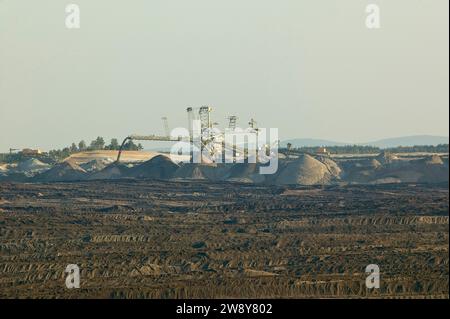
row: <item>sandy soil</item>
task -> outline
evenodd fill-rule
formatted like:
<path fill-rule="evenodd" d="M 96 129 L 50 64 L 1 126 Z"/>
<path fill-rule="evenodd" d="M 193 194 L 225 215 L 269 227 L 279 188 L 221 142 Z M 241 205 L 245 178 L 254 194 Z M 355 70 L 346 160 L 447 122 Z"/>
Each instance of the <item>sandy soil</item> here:
<path fill-rule="evenodd" d="M 91 151 L 81 152 L 73 154 L 67 158 L 73 160 L 78 164 L 86 163 L 96 159 L 103 160 L 107 160 L 114 161 L 117 159 L 118 151 L 104 150 L 100 151 Z M 150 151 L 123 151 L 121 155 L 121 162 L 141 162 L 149 160 L 158 155 L 162 154 L 162 153 Z M 174 156 L 177 162 L 187 158 L 180 156 Z"/>
<path fill-rule="evenodd" d="M 103 150 L 99 151 L 91 151 L 81 152 L 73 154 L 66 159 L 74 160 L 77 164 L 86 163 L 95 159 L 115 161 L 117 159 L 118 151 L 108 150 Z M 123 151 L 121 155 L 121 160 L 125 162 L 134 162 L 145 161 L 150 159 L 159 154 L 158 152 L 138 151 Z"/>

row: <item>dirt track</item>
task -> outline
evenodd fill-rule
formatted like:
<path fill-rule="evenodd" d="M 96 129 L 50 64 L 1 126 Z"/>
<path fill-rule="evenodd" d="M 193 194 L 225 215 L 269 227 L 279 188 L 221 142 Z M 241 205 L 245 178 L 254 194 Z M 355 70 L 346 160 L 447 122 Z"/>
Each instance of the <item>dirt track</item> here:
<path fill-rule="evenodd" d="M 449 297 L 449 234 L 448 185 L 409 185 L 293 187 L 261 186 L 200 181 L 169 182 L 122 180 L 43 184 L 19 184 L 0 183 L 0 297 L 36 297 L 69 298 L 95 297 L 116 298 L 280 297 L 291 298 L 342 297 Z M 381 271 L 381 290 L 370 291 L 365 288 L 365 266 L 378 263 Z M 81 270 L 81 289 L 69 290 L 64 286 L 66 264 L 78 264 Z"/>

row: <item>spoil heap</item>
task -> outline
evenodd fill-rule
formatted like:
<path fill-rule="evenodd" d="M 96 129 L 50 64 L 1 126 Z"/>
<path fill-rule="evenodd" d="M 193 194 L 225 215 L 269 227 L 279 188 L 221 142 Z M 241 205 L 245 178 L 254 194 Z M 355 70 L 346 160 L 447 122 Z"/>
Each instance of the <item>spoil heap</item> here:
<path fill-rule="evenodd" d="M 114 179 L 118 179 L 123 177 L 127 177 L 127 174 L 129 170 L 128 166 L 122 163 L 118 163 L 116 162 L 107 166 L 103 169 L 90 175 L 88 179 L 91 180 Z"/>
<path fill-rule="evenodd" d="M 172 178 L 179 167 L 176 163 L 172 162 L 172 160 L 166 156 L 162 155 L 157 155 L 151 159 L 130 169 L 127 176 L 138 178 L 164 179 L 168 179 Z"/>
<path fill-rule="evenodd" d="M 8 164 L 0 164 L 0 173 L 4 173 L 8 172 Z"/>
<path fill-rule="evenodd" d="M 69 160 L 57 164 L 50 169 L 40 174 L 36 175 L 33 179 L 35 181 L 44 182 L 67 181 L 73 181 L 82 180 L 86 178 L 87 172 L 73 161 Z"/>
<path fill-rule="evenodd" d="M 199 164 L 191 163 L 183 163 L 175 173 L 174 178 L 195 179 L 221 180 L 222 180 L 223 176 L 222 170 L 218 169 L 218 165 L 214 163 L 203 163 Z"/>
<path fill-rule="evenodd" d="M 328 169 L 331 175 L 332 175 L 337 178 L 339 178 L 342 172 L 342 170 L 337 163 L 330 158 L 325 156 L 320 156 L 316 159 L 318 160 L 324 164 Z"/>
<path fill-rule="evenodd" d="M 46 170 L 50 169 L 51 165 L 44 163 L 39 160 L 34 158 L 31 158 L 21 162 L 17 165 L 16 170 L 22 172 L 30 174 L 42 172 Z"/>
<path fill-rule="evenodd" d="M 398 161 L 396 165 L 390 165 L 383 169 L 377 171 L 375 183 L 376 182 L 395 179 L 399 182 L 410 183 L 433 183 L 448 182 L 449 180 L 448 166 L 444 164 L 443 160 L 438 155 L 433 155 L 425 158 L 410 160 Z"/>
<path fill-rule="evenodd" d="M 81 167 L 88 172 L 93 173 L 93 172 L 97 172 L 103 170 L 106 166 L 112 162 L 108 159 L 95 159 L 86 163 L 80 164 L 80 168 Z"/>
<path fill-rule="evenodd" d="M 376 158 L 382 165 L 389 164 L 393 163 L 394 161 L 398 160 L 398 157 L 395 155 L 387 151 L 383 151 L 383 152 L 379 154 Z"/>
<path fill-rule="evenodd" d="M 309 155 L 305 154 L 302 154 L 295 160 L 286 163 L 286 166 L 281 171 L 277 177 L 275 182 L 280 185 L 291 184 L 309 185 L 320 184 L 328 184 L 333 180 L 333 176 L 327 166 L 323 163 Z"/>
<path fill-rule="evenodd" d="M 378 169 L 383 166 L 382 165 L 377 159 L 370 159 L 368 163 L 368 167 L 375 169 Z"/>
<path fill-rule="evenodd" d="M 340 163 L 343 169 L 343 171 L 340 176 L 344 180 L 351 183 L 368 183 L 372 181 L 376 177 L 377 171 L 383 168 L 382 164 L 376 159 L 372 158 L 373 159 L 354 160 L 350 160 L 344 161 Z"/>
<path fill-rule="evenodd" d="M 0 171 L 0 182 L 4 181 L 9 182 L 27 182 L 31 179 L 25 174 L 20 172 L 4 172 Z"/>
<path fill-rule="evenodd" d="M 439 155 L 433 155 L 430 157 L 425 159 L 425 163 L 428 165 L 443 165 L 444 163 L 442 159 Z"/>
<path fill-rule="evenodd" d="M 256 163 L 237 163 L 232 165 L 229 171 L 227 178 L 228 181 L 240 182 L 249 183 L 261 183 L 265 181 L 265 176 L 259 173 L 259 169 L 261 165 Z"/>

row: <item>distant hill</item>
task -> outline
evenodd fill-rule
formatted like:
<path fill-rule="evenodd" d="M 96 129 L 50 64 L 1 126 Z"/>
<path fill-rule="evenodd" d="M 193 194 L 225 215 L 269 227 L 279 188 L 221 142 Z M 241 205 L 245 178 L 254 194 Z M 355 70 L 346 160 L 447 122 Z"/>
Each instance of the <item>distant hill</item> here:
<path fill-rule="evenodd" d="M 402 146 L 428 145 L 432 145 L 447 144 L 449 143 L 449 137 L 442 136 L 422 135 L 417 135 L 413 136 L 409 136 L 393 138 L 384 139 L 373 142 L 361 144 L 364 145 L 368 145 L 383 148 Z"/>

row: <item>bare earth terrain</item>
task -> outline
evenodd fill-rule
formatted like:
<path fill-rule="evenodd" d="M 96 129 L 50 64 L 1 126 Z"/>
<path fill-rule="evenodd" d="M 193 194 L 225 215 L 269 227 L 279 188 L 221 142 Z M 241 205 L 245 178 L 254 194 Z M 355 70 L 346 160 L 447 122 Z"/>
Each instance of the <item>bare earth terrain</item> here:
<path fill-rule="evenodd" d="M 358 298 L 362 297 L 405 298 L 449 298 L 449 199 L 448 184 L 398 184 L 331 186 L 273 186 L 203 181 L 158 181 L 121 180 L 56 183 L 0 183 L 0 298 L 203 298 L 225 297 L 258 298 Z M 365 267 L 370 264 L 378 264 L 381 272 L 381 289 L 368 291 L 365 286 Z M 69 290 L 65 286 L 65 266 L 76 263 L 81 269 L 81 288 Z"/>

